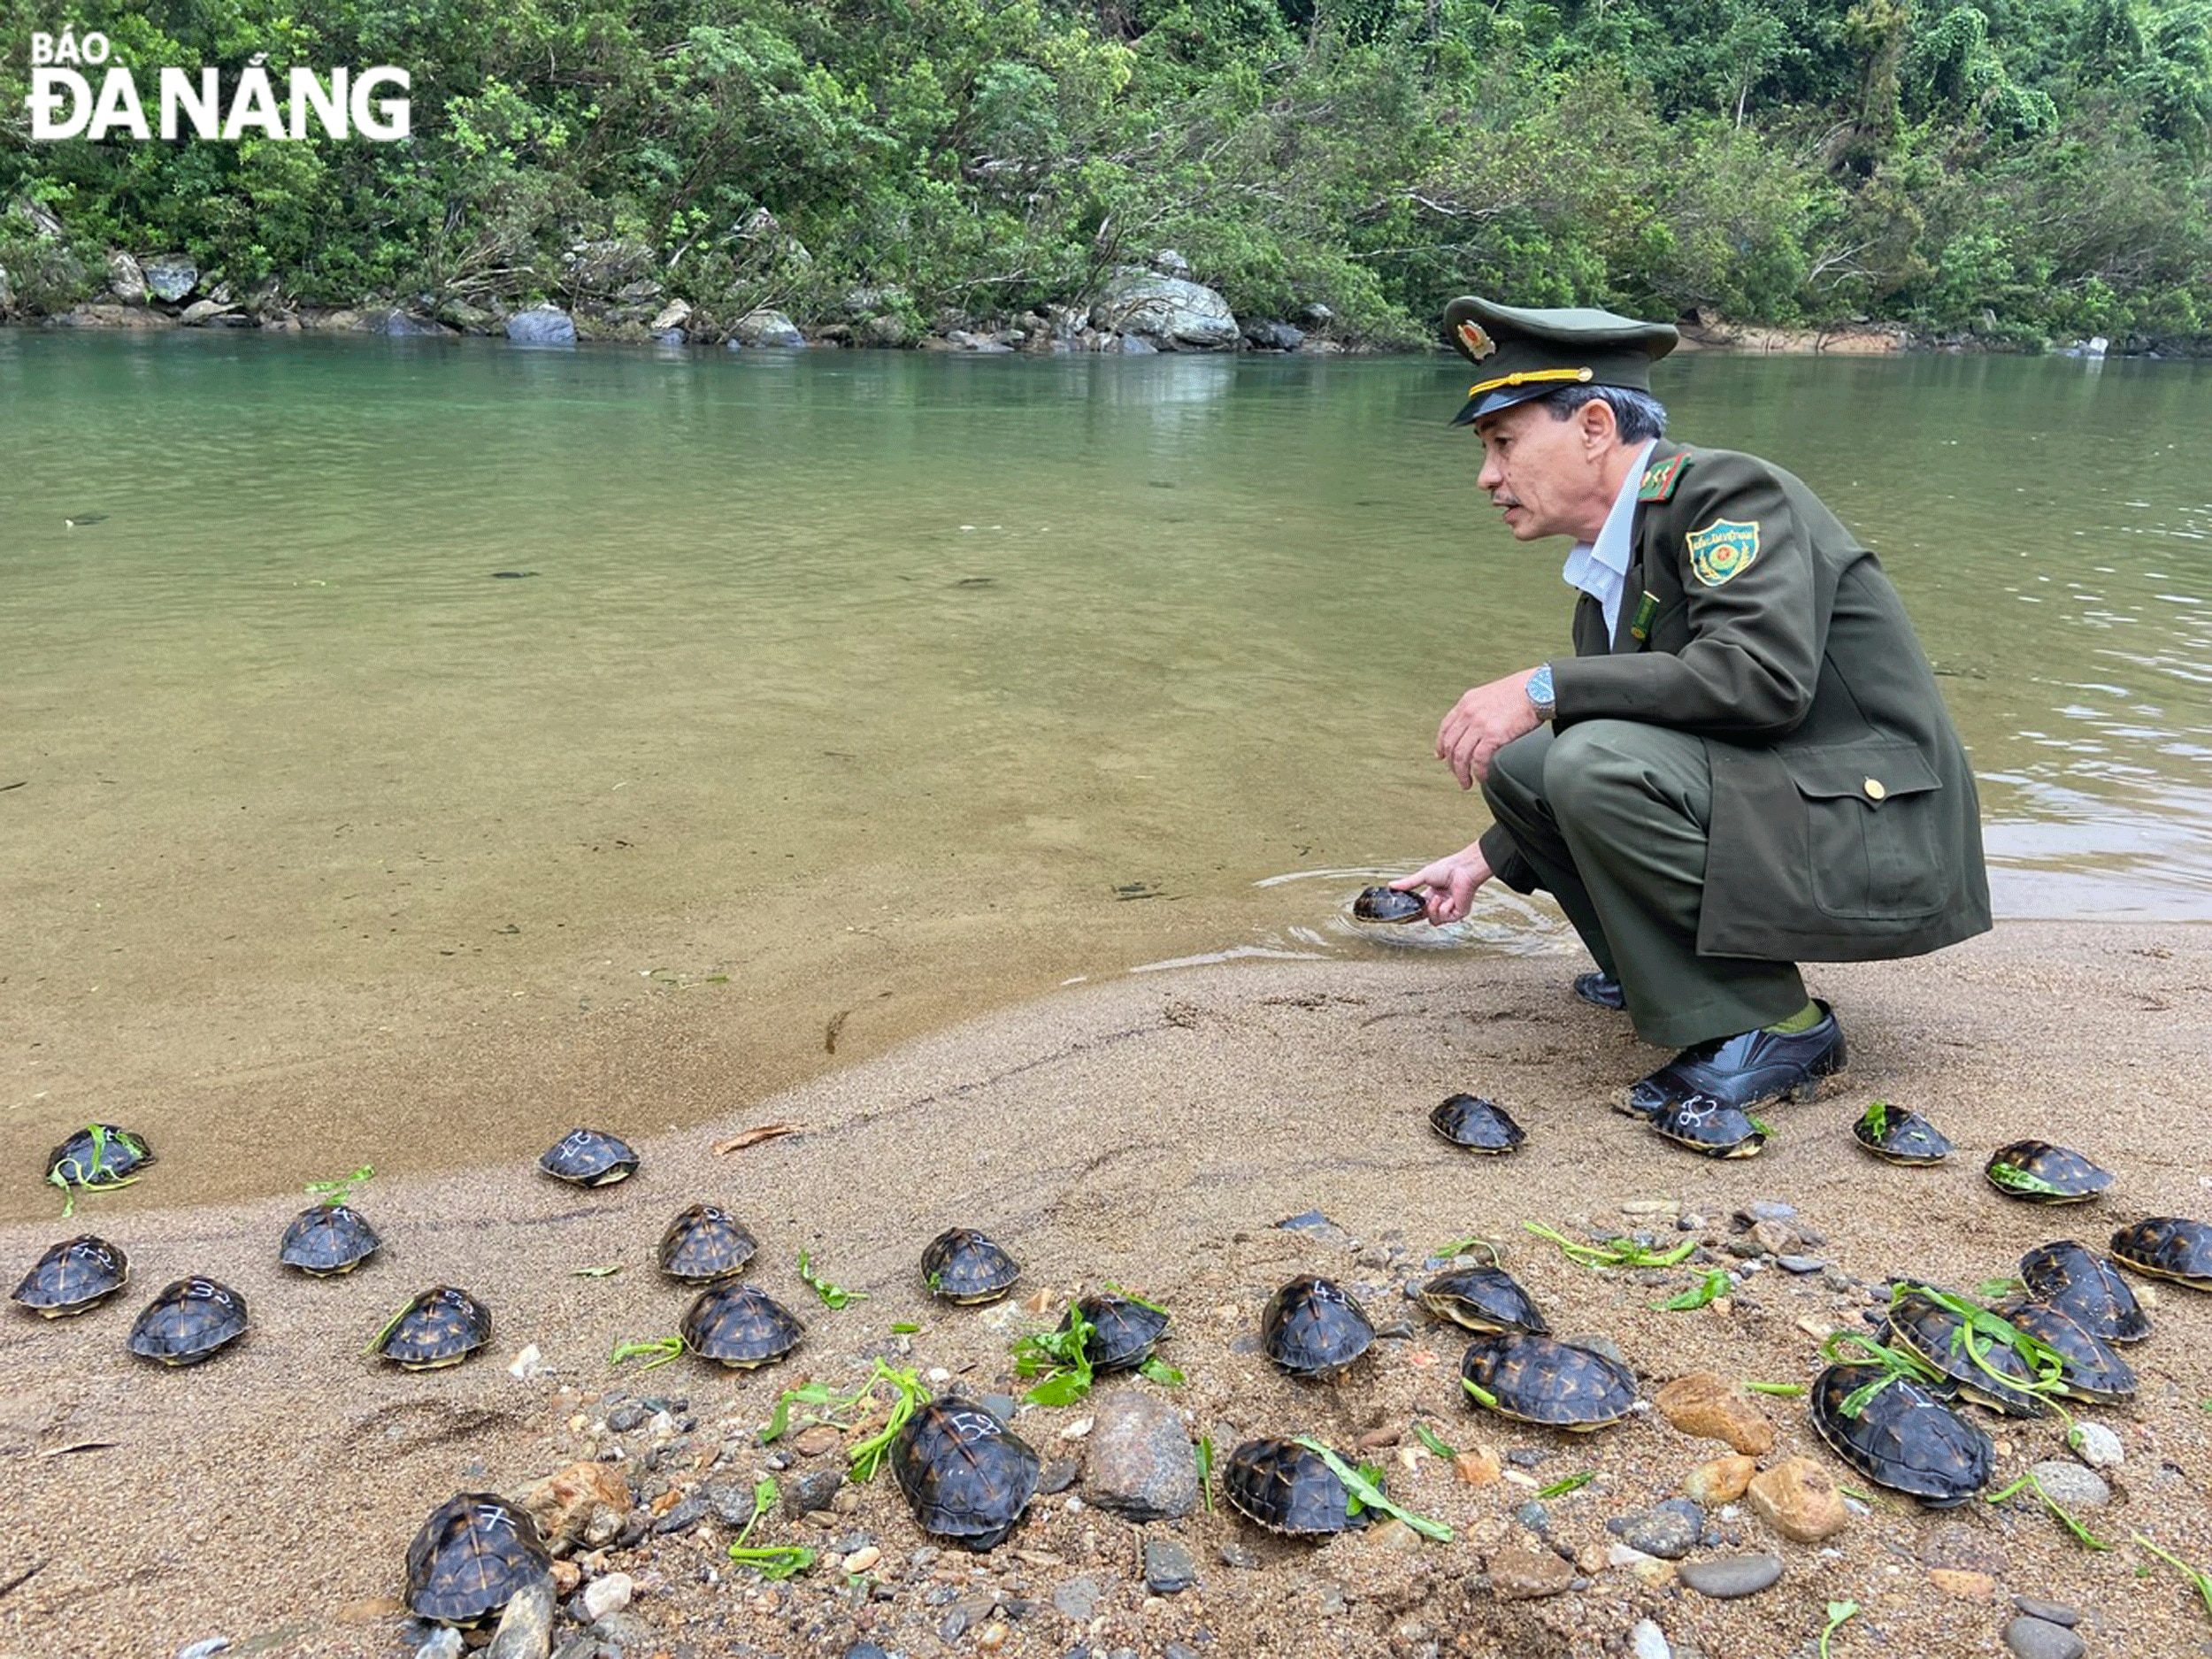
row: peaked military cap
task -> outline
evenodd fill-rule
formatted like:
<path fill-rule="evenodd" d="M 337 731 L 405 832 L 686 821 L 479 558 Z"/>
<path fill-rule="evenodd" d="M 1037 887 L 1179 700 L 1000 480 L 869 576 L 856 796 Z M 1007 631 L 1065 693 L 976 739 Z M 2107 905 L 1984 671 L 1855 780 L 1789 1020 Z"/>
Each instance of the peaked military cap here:
<path fill-rule="evenodd" d="M 1648 393 L 1650 364 L 1673 349 L 1680 336 L 1672 325 L 1641 321 L 1594 308 L 1543 309 L 1505 306 L 1472 296 L 1452 300 L 1445 311 L 1443 340 L 1475 365 L 1481 375 L 1451 423 L 1457 426 L 1571 384 L 1616 387 Z"/>

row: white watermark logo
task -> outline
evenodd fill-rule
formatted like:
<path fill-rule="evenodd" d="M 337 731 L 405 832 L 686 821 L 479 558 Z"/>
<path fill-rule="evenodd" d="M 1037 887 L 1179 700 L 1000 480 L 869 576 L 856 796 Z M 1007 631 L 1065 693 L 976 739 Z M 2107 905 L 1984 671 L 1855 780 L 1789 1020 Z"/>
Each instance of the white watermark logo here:
<path fill-rule="evenodd" d="M 204 139 L 234 142 L 250 133 L 288 142 L 310 139 L 316 122 L 330 138 L 388 142 L 410 136 L 411 104 L 406 96 L 377 96 L 381 89 L 411 90 L 409 72 L 384 65 L 355 75 L 345 66 L 331 70 L 326 77 L 310 68 L 289 69 L 286 98 L 280 99 L 260 52 L 238 73 L 226 104 L 218 68 L 160 68 L 154 104 L 158 121 L 150 123 L 137 79 L 127 66 L 108 64 L 111 45 L 104 35 L 65 28 L 58 35 L 35 32 L 31 37 L 31 139 L 44 142 L 125 134 L 138 140 L 173 140 L 188 133 Z M 96 94 L 82 66 L 104 70 Z"/>

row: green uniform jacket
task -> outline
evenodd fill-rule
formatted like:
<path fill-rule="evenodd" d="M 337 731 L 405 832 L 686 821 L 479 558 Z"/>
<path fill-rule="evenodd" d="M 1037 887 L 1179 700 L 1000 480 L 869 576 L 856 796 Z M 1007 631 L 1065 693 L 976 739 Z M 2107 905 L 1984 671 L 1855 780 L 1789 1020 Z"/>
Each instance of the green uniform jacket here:
<path fill-rule="evenodd" d="M 1603 718 L 1675 727 L 1706 738 L 1712 772 L 1712 810 L 1698 947 L 1701 955 L 1791 961 L 1884 959 L 1928 952 L 1989 929 L 1991 915 L 1976 787 L 1964 751 L 1897 594 L 1872 554 L 1861 546 L 1801 480 L 1750 455 L 1660 442 L 1651 453 L 1643 481 L 1616 637 L 1608 641 L 1600 602 L 1584 595 L 1574 616 L 1575 657 L 1555 661 L 1555 726 Z M 1495 827 L 1483 840 L 1493 871 L 1521 891 L 1534 887 L 1534 872 Z"/>

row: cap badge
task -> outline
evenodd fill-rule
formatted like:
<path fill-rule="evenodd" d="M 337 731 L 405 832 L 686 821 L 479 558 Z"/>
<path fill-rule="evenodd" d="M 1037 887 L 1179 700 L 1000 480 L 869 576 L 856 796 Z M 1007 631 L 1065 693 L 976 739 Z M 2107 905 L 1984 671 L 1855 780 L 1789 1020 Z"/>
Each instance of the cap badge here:
<path fill-rule="evenodd" d="M 1471 320 L 1464 320 L 1456 325 L 1456 333 L 1463 349 L 1471 359 L 1479 363 L 1494 353 L 1498 349 L 1495 342 L 1479 325 Z"/>

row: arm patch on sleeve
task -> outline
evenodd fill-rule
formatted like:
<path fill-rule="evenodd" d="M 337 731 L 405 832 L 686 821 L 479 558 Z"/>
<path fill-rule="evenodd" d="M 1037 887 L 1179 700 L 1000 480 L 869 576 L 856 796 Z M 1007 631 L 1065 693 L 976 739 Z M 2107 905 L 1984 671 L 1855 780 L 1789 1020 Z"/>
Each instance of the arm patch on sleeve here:
<path fill-rule="evenodd" d="M 1709 588 L 1719 588 L 1751 566 L 1759 554 L 1760 527 L 1758 521 L 1740 522 L 1717 518 L 1706 526 L 1689 532 L 1686 539 L 1692 572 L 1699 582 Z"/>

